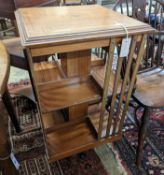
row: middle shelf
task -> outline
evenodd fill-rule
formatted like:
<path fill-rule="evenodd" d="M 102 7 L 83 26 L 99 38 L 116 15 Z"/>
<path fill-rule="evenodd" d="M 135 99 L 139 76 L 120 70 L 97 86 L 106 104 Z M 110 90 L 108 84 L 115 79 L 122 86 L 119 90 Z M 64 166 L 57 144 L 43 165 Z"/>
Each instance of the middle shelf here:
<path fill-rule="evenodd" d="M 71 76 L 67 75 L 67 73 L 64 68 L 64 66 L 61 61 L 61 59 L 56 59 L 52 61 L 44 61 L 39 63 L 35 63 L 34 66 L 34 70 L 36 81 L 37 90 L 38 92 L 41 111 L 43 114 L 57 110 L 59 110 L 65 108 L 76 106 L 78 106 L 78 111 L 81 107 L 77 105 L 86 104 L 90 105 L 88 104 L 96 103 L 100 101 L 102 97 L 102 93 L 103 89 L 92 75 L 88 71 L 89 67 L 85 73 L 79 72 L 82 70 L 78 70 L 77 75 Z M 82 58 L 75 57 L 76 59 L 75 63 L 82 64 L 80 63 L 85 61 L 85 60 L 82 56 Z M 72 69 L 74 68 L 70 66 L 74 63 L 71 62 L 72 64 L 69 64 L 71 70 Z M 72 60 L 72 57 L 67 59 L 68 60 Z M 95 60 L 92 55 L 92 63 L 94 59 Z M 90 60 L 90 57 L 85 57 L 89 60 Z M 100 60 L 100 58 L 96 58 L 96 60 Z M 69 110 L 70 116 L 71 118 L 71 113 Z M 69 109 L 73 111 L 73 108 Z M 87 53 L 88 55 L 88 50 Z M 90 50 L 89 53 L 90 55 Z M 98 64 L 99 66 L 99 61 Z"/>
<path fill-rule="evenodd" d="M 75 105 L 76 105 L 84 103 L 95 103 L 100 101 L 102 96 L 102 90 L 96 82 L 91 76 L 90 76 L 85 79 L 82 79 L 78 77 L 74 78 L 63 79 L 62 81 L 48 82 L 43 84 L 39 84 L 38 87 L 39 96 L 42 113 L 45 113 L 61 109 Z"/>

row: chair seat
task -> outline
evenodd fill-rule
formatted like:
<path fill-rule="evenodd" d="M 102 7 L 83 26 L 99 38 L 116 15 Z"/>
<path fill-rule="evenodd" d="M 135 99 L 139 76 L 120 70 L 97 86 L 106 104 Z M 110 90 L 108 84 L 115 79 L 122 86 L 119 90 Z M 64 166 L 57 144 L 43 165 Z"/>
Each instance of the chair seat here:
<path fill-rule="evenodd" d="M 13 56 L 18 56 L 16 57 L 24 58 L 23 47 L 21 45 L 20 38 L 18 37 L 14 37 L 16 38 L 12 38 L 3 40 L 3 42 L 7 48 L 8 53 Z"/>
<path fill-rule="evenodd" d="M 7 39 L 3 40 L 4 45 L 5 45 L 10 56 L 10 63 L 12 66 L 27 70 L 28 69 L 27 67 L 27 63 L 24 55 L 23 48 L 21 44 L 20 38 L 18 37 L 14 37 L 16 38 Z M 43 56 L 39 57 L 38 56 L 35 60 L 34 58 L 34 62 L 39 62 L 47 60 L 48 56 Z"/>
<path fill-rule="evenodd" d="M 134 97 L 144 105 L 148 107 L 163 107 L 164 105 L 164 69 L 158 68 L 157 68 L 150 71 L 143 73 L 139 74 L 137 77 L 136 92 L 135 90 Z"/>
<path fill-rule="evenodd" d="M 10 65 L 8 55 L 5 47 L 1 41 L 0 42 L 0 97 L 2 97 L 5 92 L 7 87 L 7 83 L 9 75 L 10 69 Z"/>

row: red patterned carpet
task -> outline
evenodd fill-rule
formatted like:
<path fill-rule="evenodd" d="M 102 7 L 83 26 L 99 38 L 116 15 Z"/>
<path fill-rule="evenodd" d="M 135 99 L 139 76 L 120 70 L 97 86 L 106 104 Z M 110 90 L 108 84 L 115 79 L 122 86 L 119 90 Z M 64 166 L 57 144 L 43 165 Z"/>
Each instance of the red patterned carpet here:
<path fill-rule="evenodd" d="M 144 148 L 144 152 L 142 158 L 142 164 L 141 171 L 139 172 L 134 164 L 137 145 L 138 137 L 138 128 L 133 118 L 133 109 L 130 108 L 129 113 L 127 116 L 124 126 L 124 133 L 123 138 L 121 141 L 114 143 L 115 148 L 119 153 L 120 157 L 123 161 L 125 165 L 127 165 L 129 169 L 132 173 L 134 175 L 142 174 L 155 175 L 163 175 L 164 173 L 164 109 L 155 109 L 151 111 L 150 119 L 149 123 L 148 132 L 148 136 L 145 142 Z M 138 112 L 138 118 L 140 121 L 140 119 L 142 115 L 142 110 L 141 108 Z"/>

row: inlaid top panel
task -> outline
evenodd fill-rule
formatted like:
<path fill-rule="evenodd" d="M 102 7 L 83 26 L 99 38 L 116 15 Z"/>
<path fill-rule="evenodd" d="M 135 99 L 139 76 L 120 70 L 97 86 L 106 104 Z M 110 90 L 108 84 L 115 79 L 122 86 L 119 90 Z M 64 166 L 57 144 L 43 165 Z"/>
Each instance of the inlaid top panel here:
<path fill-rule="evenodd" d="M 16 11 L 16 17 L 20 34 L 22 41 L 23 46 L 30 46 L 38 44 L 54 43 L 80 39 L 109 37 L 122 35 L 126 33 L 124 27 L 126 27 L 128 31 L 132 34 L 138 32 L 147 32 L 153 29 L 149 26 L 143 23 L 108 9 L 98 5 L 86 5 L 82 6 L 72 6 L 54 7 L 32 8 L 23 8 Z"/>

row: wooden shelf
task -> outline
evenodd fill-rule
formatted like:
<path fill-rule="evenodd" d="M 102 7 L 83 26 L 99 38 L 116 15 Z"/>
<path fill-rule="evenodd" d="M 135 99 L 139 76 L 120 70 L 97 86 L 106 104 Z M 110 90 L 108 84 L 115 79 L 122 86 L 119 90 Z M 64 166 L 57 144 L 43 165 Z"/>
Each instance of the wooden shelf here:
<path fill-rule="evenodd" d="M 97 140 L 92 129 L 89 124 L 89 123 L 87 120 L 87 119 L 78 123 L 69 125 L 69 126 L 59 129 L 53 132 L 46 135 L 46 138 L 49 156 L 49 160 L 50 162 L 56 160 L 61 159 L 67 156 L 69 156 L 73 154 L 75 154 L 84 150 L 92 148 L 94 144 L 95 144 Z"/>
<path fill-rule="evenodd" d="M 99 111 L 100 106 L 97 104 L 95 105 L 93 105 L 89 107 L 89 113 L 88 111 L 89 115 L 89 119 L 97 134 L 98 134 L 99 123 L 100 119 L 100 109 Z M 108 120 L 108 116 L 109 114 L 106 110 L 104 117 L 102 131 L 102 135 L 100 136 L 105 137 L 106 133 L 107 126 Z M 111 135 L 113 128 L 114 127 L 111 127 L 110 134 Z"/>
<path fill-rule="evenodd" d="M 45 113 L 60 109 L 61 109 L 75 105 L 85 103 L 95 103 L 100 101 L 101 99 L 102 90 L 101 89 L 95 81 L 90 77 L 86 78 L 88 79 L 83 80 L 79 78 L 74 78 L 64 79 L 61 81 L 56 82 L 58 81 L 48 83 L 40 84 L 38 86 L 40 103 L 42 111 L 42 113 Z"/>
<path fill-rule="evenodd" d="M 42 61 L 44 62 L 36 63 L 34 64 L 34 68 L 36 79 L 37 84 L 42 83 L 43 83 L 51 81 L 58 81 L 62 79 L 63 78 L 65 78 L 65 75 L 63 71 L 62 70 L 60 63 L 57 61 L 53 61 L 47 62 L 49 61 Z"/>
<path fill-rule="evenodd" d="M 91 65 L 92 67 L 99 66 L 103 66 L 105 64 L 105 60 L 99 57 L 94 54 L 92 54 L 91 57 Z"/>
<path fill-rule="evenodd" d="M 102 89 L 103 88 L 105 76 L 105 66 L 96 66 L 98 67 L 93 67 L 91 71 L 91 74 L 92 76 L 99 85 Z M 110 77 L 109 87 L 108 91 L 108 95 L 112 95 L 113 94 L 113 90 L 115 79 L 115 74 L 112 70 Z M 120 93 L 121 90 L 122 80 L 120 80 L 117 90 L 117 93 Z"/>
<path fill-rule="evenodd" d="M 96 138 L 90 128 L 87 122 L 85 121 L 84 121 L 77 124 L 73 124 L 68 126 L 69 127 L 62 128 L 54 132 L 50 133 L 46 135 L 47 144 L 49 155 L 49 159 L 50 161 L 53 160 L 61 159 L 67 155 L 68 156 L 72 155 L 72 153 L 76 153 L 84 150 L 85 147 L 85 150 L 87 146 L 89 149 L 91 145 L 96 142 Z"/>
<path fill-rule="evenodd" d="M 114 141 L 118 140 L 122 137 L 118 136 L 113 136 L 112 138 L 110 137 L 106 139 L 98 140 L 94 133 L 94 132 L 86 118 L 86 121 L 80 122 L 79 124 L 75 124 L 68 127 L 66 127 L 60 130 L 58 130 L 52 133 L 47 134 L 46 137 L 47 146 L 49 159 L 48 158 L 49 162 L 51 162 L 62 159 L 86 150 L 89 149 L 91 149 L 99 145 L 108 143 Z"/>
<path fill-rule="evenodd" d="M 99 145 L 109 143 L 109 142 L 118 140 L 122 137 L 121 136 L 117 136 L 109 137 L 105 139 L 98 140 L 97 138 L 97 134 L 94 129 L 89 120 L 89 118 L 85 118 L 75 122 L 67 122 L 67 124 L 60 125 L 60 127 L 45 133 L 46 135 L 46 139 L 49 161 L 50 162 L 51 162 L 65 158 L 77 153 L 93 148 Z"/>

